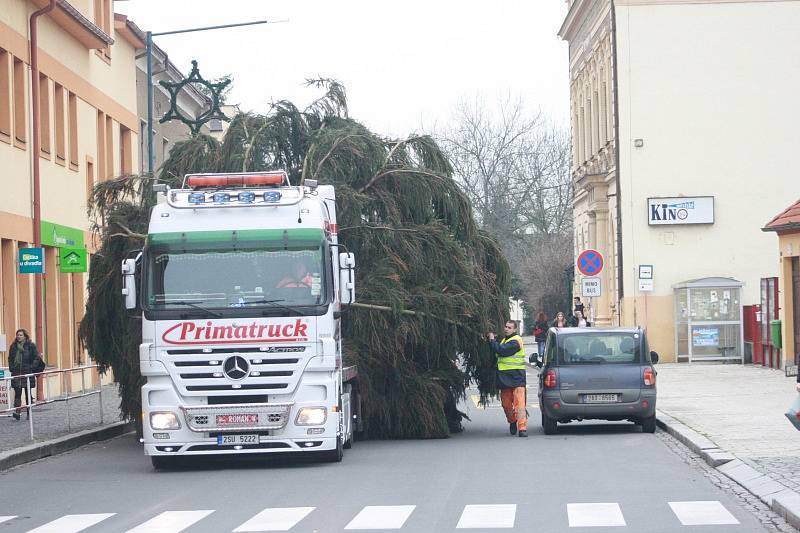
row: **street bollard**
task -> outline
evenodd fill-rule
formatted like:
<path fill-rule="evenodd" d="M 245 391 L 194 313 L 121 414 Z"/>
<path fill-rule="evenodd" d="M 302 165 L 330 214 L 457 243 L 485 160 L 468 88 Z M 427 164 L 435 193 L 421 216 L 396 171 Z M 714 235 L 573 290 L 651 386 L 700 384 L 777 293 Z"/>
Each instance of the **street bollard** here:
<path fill-rule="evenodd" d="M 25 378 L 26 394 L 26 404 L 29 426 L 30 436 L 31 440 L 34 440 L 33 417 L 33 410 L 31 404 L 31 395 L 30 378 L 26 376 Z"/>

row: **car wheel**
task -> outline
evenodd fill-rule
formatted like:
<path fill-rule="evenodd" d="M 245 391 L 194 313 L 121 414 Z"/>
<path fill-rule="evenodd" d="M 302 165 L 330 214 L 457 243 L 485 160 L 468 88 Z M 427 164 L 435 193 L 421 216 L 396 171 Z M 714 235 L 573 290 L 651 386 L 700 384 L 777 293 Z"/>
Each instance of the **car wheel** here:
<path fill-rule="evenodd" d="M 346 449 L 351 449 L 352 447 L 353 437 L 352 437 L 345 442 L 344 441 L 343 448 Z"/>
<path fill-rule="evenodd" d="M 543 430 L 546 435 L 552 435 L 557 433 L 557 420 L 548 416 L 542 410 L 542 424 Z"/>
<path fill-rule="evenodd" d="M 656 419 L 655 415 L 650 417 L 642 419 L 640 423 L 641 423 L 642 431 L 645 433 L 654 433 L 656 429 Z"/>

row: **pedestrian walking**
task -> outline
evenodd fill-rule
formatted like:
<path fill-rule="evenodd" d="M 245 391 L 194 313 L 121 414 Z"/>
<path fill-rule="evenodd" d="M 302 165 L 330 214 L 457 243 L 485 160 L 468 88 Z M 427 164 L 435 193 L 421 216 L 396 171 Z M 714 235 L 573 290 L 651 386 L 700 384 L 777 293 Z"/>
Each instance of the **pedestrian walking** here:
<path fill-rule="evenodd" d="M 581 302 L 581 298 L 579 297 L 575 297 L 574 299 L 574 303 L 573 312 L 580 311 L 580 312 L 585 314 L 585 307 L 583 303 Z"/>
<path fill-rule="evenodd" d="M 496 377 L 501 399 L 501 403 L 508 422 L 511 435 L 517 434 L 521 437 L 527 437 L 526 386 L 525 354 L 523 339 L 517 334 L 517 325 L 515 321 L 509 320 L 504 324 L 504 337 L 498 341 L 493 331 L 487 334 L 491 348 L 497 357 L 497 370 Z"/>
<path fill-rule="evenodd" d="M 591 327 L 590 323 L 585 317 L 582 311 L 576 309 L 574 316 L 574 327 Z"/>
<path fill-rule="evenodd" d="M 542 356 L 543 358 L 547 332 L 549 328 L 548 316 L 543 312 L 539 312 L 536 317 L 533 329 L 533 332 L 537 346 L 537 354 L 541 360 Z"/>
<path fill-rule="evenodd" d="M 566 318 L 564 313 L 559 311 L 554 319 L 551 324 L 551 327 L 561 328 L 564 327 L 569 327 L 569 323 Z"/>
<path fill-rule="evenodd" d="M 9 349 L 9 367 L 12 377 L 41 372 L 45 366 L 36 346 L 31 340 L 27 330 L 19 329 L 16 333 L 15 338 Z M 32 402 L 31 391 L 37 385 L 35 376 L 30 376 L 28 380 L 29 388 L 25 382 L 25 378 L 17 377 L 12 379 L 12 387 L 14 391 L 14 406 L 16 410 L 12 415 L 16 421 L 20 419 L 22 393 L 25 392 L 27 409 Z"/>

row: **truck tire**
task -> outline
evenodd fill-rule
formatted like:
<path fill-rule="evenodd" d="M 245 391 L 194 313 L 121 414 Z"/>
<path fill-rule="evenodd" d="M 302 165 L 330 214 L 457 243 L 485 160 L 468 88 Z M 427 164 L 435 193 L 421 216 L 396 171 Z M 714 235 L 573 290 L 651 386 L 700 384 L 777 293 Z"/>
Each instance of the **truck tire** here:
<path fill-rule="evenodd" d="M 654 433 L 656 429 L 656 419 L 655 415 L 653 416 L 641 419 L 640 423 L 642 428 L 642 433 Z"/>
<path fill-rule="evenodd" d="M 342 461 L 344 452 L 344 445 L 341 437 L 337 437 L 337 442 L 336 446 L 333 450 L 329 450 L 322 452 L 322 460 L 326 462 L 333 462 L 337 463 Z"/>
<path fill-rule="evenodd" d="M 150 456 L 152 467 L 157 471 L 163 471 L 173 469 L 176 465 L 175 458 L 166 456 Z"/>
<path fill-rule="evenodd" d="M 542 423 L 543 430 L 545 435 L 553 435 L 557 433 L 557 420 L 548 416 L 542 411 L 541 415 Z"/>

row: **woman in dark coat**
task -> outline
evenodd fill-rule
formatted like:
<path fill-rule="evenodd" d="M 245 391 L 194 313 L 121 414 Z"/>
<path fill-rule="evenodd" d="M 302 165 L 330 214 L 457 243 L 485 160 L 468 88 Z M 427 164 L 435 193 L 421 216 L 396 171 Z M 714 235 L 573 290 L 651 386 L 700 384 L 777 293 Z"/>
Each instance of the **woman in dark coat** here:
<path fill-rule="evenodd" d="M 17 376 L 39 372 L 43 370 L 43 363 L 36 346 L 31 340 L 27 330 L 21 329 L 16 331 L 16 337 L 9 349 L 9 366 L 12 376 Z M 12 378 L 11 386 L 14 390 L 14 405 L 17 409 L 13 416 L 16 420 L 20 420 L 21 402 L 23 391 L 25 391 L 26 399 L 26 405 L 30 405 L 31 399 L 28 395 L 24 378 Z M 36 386 L 36 380 L 34 376 L 29 376 L 30 390 Z"/>
<path fill-rule="evenodd" d="M 537 352 L 540 358 L 543 358 L 546 338 L 549 327 L 549 323 L 547 315 L 543 312 L 539 312 L 537 315 L 536 320 L 534 324 L 533 331 L 535 337 L 535 341 L 537 345 Z"/>

